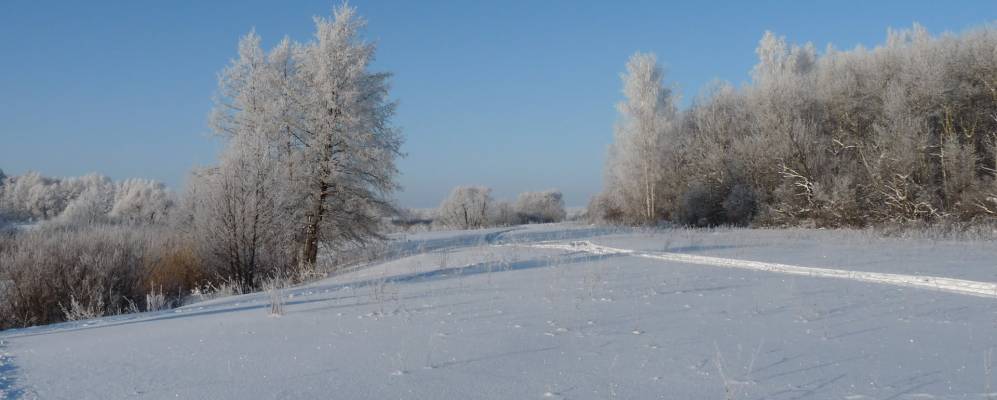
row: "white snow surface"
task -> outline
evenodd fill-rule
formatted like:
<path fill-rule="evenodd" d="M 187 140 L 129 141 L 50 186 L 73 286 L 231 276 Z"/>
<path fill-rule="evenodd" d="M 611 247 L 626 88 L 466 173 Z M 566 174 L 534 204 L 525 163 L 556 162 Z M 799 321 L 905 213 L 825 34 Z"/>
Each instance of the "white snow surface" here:
<path fill-rule="evenodd" d="M 987 242 L 890 239 L 856 231 L 722 229 L 716 230 L 640 230 L 554 224 L 473 231 L 436 232 L 395 237 L 388 260 L 356 268 L 324 280 L 288 290 L 285 316 L 269 317 L 268 296 L 259 293 L 212 300 L 173 310 L 128 315 L 0 332 L 0 398 L 15 399 L 456 399 L 605 398 L 736 399 L 984 399 L 997 395 L 991 361 L 997 333 L 997 245 Z"/>
<path fill-rule="evenodd" d="M 529 245 L 529 247 L 578 251 L 601 255 L 610 255 L 621 254 L 680 263 L 744 269 L 814 277 L 848 279 L 857 281 L 933 289 L 947 292 L 997 298 L 997 284 L 989 282 L 982 282 L 941 277 L 880 273 L 838 269 L 808 267 L 746 260 L 741 260 L 676 253 L 656 252 L 641 252 L 598 245 L 588 241 L 577 241 L 568 243 L 540 243 Z"/>

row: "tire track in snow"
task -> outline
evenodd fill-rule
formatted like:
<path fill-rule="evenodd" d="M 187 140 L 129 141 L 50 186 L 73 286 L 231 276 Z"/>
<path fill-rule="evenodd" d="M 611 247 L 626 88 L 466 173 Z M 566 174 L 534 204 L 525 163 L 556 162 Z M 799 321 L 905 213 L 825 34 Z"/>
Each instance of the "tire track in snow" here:
<path fill-rule="evenodd" d="M 951 278 L 857 271 L 802 266 L 696 255 L 662 252 L 644 252 L 598 245 L 588 241 L 575 241 L 571 242 L 545 242 L 523 245 L 530 247 L 584 252 L 600 255 L 611 255 L 620 254 L 658 260 L 690 264 L 771 272 L 792 275 L 841 279 L 906 287 L 923 288 L 952 293 L 991 298 L 997 298 L 997 283 L 964 280 Z"/>

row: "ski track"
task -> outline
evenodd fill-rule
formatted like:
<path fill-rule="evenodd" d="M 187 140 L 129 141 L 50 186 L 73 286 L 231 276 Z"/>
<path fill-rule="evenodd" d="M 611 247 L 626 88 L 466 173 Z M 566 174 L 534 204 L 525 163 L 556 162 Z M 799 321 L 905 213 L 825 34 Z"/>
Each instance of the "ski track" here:
<path fill-rule="evenodd" d="M 772 272 L 776 273 L 814 277 L 844 279 L 862 282 L 929 289 L 945 292 L 991 298 L 997 298 L 997 283 L 974 281 L 941 277 L 908 275 L 847 270 L 800 266 L 765 262 L 665 252 L 645 252 L 598 245 L 588 241 L 573 241 L 571 242 L 546 242 L 519 245 L 537 248 L 584 252 L 599 255 L 627 255 L 651 259 L 689 264 Z"/>

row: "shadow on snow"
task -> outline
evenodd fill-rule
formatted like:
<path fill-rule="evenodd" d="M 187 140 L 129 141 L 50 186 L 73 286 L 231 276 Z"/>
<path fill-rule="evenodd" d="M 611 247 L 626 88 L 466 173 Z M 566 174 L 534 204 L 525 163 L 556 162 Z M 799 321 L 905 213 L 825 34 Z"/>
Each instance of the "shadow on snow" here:
<path fill-rule="evenodd" d="M 293 298 L 333 293 L 352 288 L 360 288 L 387 283 L 406 284 L 465 277 L 489 273 L 496 273 L 566 265 L 589 262 L 624 256 L 623 254 L 597 255 L 579 252 L 558 256 L 549 256 L 519 261 L 505 262 L 501 261 L 478 263 L 460 267 L 454 267 L 339 284 L 317 285 L 287 291 L 289 298 Z M 160 312 L 131 314 L 107 317 L 95 320 L 63 323 L 8 331 L 0 336 L 10 338 L 36 336 L 63 332 L 78 331 L 183 318 L 217 315 L 270 307 L 269 301 L 262 292 L 237 296 L 229 301 L 203 306 L 196 305 Z M 343 300 L 354 296 L 322 296 L 318 298 L 285 301 L 285 306 L 290 306 Z M 371 303 L 335 305 L 329 308 L 352 307 L 371 304 Z"/>

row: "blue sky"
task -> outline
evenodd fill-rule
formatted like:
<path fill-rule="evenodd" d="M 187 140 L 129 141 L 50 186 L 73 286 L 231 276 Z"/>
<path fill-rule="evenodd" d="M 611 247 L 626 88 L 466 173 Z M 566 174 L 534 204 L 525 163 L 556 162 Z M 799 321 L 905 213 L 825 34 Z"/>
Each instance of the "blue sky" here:
<path fill-rule="evenodd" d="M 887 27 L 906 27 L 917 20 L 934 33 L 965 30 L 997 18 L 997 2 L 881 1 L 733 1 L 729 2 L 601 1 L 351 1 L 369 21 L 367 36 L 380 45 L 375 69 L 395 72 L 393 96 L 401 102 L 396 121 L 406 134 L 400 181 L 405 189 L 396 196 L 403 206 L 434 207 L 455 184 L 479 184 L 493 187 L 497 198 L 513 198 L 518 191 L 561 188 L 569 205 L 583 205 L 601 188 L 603 160 L 616 118 L 614 104 L 621 99 L 619 75 L 628 56 L 637 50 L 655 52 L 667 69 L 667 79 L 679 87 L 687 104 L 713 78 L 743 84 L 755 60 L 754 47 L 765 30 L 772 30 L 794 42 L 813 41 L 820 50 L 829 42 L 841 48 L 882 43 Z M 286 34 L 299 41 L 310 39 L 313 15 L 329 15 L 335 1 L 41 1 L 3 0 L 0 7 L 0 167 L 10 175 L 35 170 L 47 175 L 68 176 L 99 172 L 117 179 L 143 177 L 158 179 L 179 190 L 190 167 L 211 164 L 220 148 L 205 126 L 218 71 L 234 56 L 238 38 L 255 26 L 268 48 Z"/>

